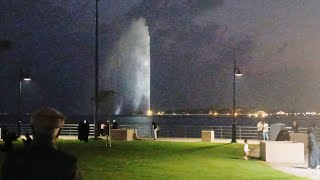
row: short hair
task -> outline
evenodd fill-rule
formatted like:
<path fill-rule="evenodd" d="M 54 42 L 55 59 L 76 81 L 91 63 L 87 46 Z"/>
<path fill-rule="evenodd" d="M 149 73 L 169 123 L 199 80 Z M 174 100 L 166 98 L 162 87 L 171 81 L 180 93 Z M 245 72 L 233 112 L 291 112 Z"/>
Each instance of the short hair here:
<path fill-rule="evenodd" d="M 32 113 L 31 118 L 31 123 L 33 127 L 41 129 L 54 129 L 62 127 L 64 125 L 65 117 L 66 119 L 65 115 L 56 109 L 54 108 L 48 107 L 46 108 L 42 108 Z"/>
<path fill-rule="evenodd" d="M 247 143 L 247 139 L 244 139 L 244 142 Z"/>

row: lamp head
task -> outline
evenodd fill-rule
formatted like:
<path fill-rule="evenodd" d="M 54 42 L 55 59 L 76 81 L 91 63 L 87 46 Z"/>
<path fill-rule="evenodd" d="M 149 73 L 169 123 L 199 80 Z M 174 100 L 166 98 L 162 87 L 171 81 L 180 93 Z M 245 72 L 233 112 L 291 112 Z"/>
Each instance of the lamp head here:
<path fill-rule="evenodd" d="M 239 68 L 238 67 L 235 71 L 235 76 L 239 76 L 237 77 L 242 76 L 242 73 L 241 73 Z"/>
<path fill-rule="evenodd" d="M 22 78 L 24 79 L 22 80 L 27 81 L 31 81 L 31 78 L 28 76 Z"/>
<path fill-rule="evenodd" d="M 31 81 L 31 76 L 30 78 L 29 73 L 24 72 L 22 68 L 20 68 L 20 81 Z"/>

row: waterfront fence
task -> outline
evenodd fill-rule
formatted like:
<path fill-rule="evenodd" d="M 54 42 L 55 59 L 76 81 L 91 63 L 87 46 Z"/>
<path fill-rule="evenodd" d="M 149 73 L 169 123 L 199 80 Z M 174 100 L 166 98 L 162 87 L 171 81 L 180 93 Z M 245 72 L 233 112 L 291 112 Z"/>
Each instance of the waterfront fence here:
<path fill-rule="evenodd" d="M 160 125 L 159 137 L 174 138 L 201 138 L 201 131 L 203 130 L 214 131 L 215 138 L 227 139 L 231 139 L 232 135 L 232 126 L 203 126 L 183 125 L 177 126 L 179 125 Z M 129 129 L 134 129 L 138 136 L 144 138 L 148 138 L 153 137 L 153 132 L 152 127 L 148 124 L 139 124 L 135 125 L 120 125 L 120 128 Z M 257 128 L 253 126 L 237 126 L 237 134 L 236 132 L 237 139 L 258 139 L 258 135 Z M 60 133 L 60 135 L 71 136 L 78 136 L 78 124 L 65 124 Z M 30 124 L 21 124 L 20 129 L 21 127 L 21 134 L 25 134 L 27 132 L 31 134 L 31 128 Z M 9 132 L 17 132 L 17 125 L 9 124 L 5 124 L 5 125 Z M 89 131 L 90 136 L 94 136 L 94 125 L 90 123 L 90 133 Z M 299 133 L 307 133 L 307 128 L 299 128 Z M 286 128 L 290 133 L 292 129 L 290 126 Z"/>
<path fill-rule="evenodd" d="M 201 138 L 201 131 L 204 130 L 210 131 L 214 131 L 215 137 L 216 138 L 227 139 L 231 139 L 232 137 L 232 126 L 162 126 L 159 132 L 159 136 L 162 137 L 172 137 L 197 138 Z M 236 137 L 238 139 L 258 139 L 258 136 L 257 127 L 251 126 L 237 126 Z M 299 131 L 301 133 L 307 133 L 307 128 L 300 128 Z M 292 131 L 292 127 L 286 127 L 286 129 L 290 132 Z M 269 137 L 270 135 L 270 126 L 269 128 Z"/>

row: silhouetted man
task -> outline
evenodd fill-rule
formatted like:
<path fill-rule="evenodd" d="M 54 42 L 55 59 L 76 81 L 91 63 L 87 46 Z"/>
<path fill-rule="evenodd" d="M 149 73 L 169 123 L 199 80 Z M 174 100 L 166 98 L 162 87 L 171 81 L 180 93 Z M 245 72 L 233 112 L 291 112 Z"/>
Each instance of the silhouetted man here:
<path fill-rule="evenodd" d="M 116 120 L 113 120 L 112 127 L 112 129 L 118 129 L 118 124 Z"/>
<path fill-rule="evenodd" d="M 4 139 L 7 134 L 8 134 L 8 130 L 6 126 L 4 125 L 2 125 L 1 130 L 1 139 Z"/>
<path fill-rule="evenodd" d="M 80 121 L 78 127 L 78 138 L 80 141 L 84 140 L 83 135 L 84 137 L 84 125 L 83 121 Z"/>
<path fill-rule="evenodd" d="M 19 119 L 17 126 L 17 137 L 18 139 L 21 135 L 21 122 Z"/>
<path fill-rule="evenodd" d="M 2 180 L 18 180 L 22 179 L 27 180 L 74 180 L 79 179 L 77 168 L 77 159 L 73 156 L 61 151 L 57 150 L 56 141 L 60 130 L 64 123 L 65 118 L 63 114 L 55 109 L 51 108 L 43 108 L 33 113 L 31 117 L 32 133 L 34 138 L 29 148 L 24 148 L 14 152 L 8 153 L 2 166 Z"/>
<path fill-rule="evenodd" d="M 4 146 L 2 150 L 2 151 L 6 152 L 10 152 L 13 151 L 13 144 L 12 142 L 17 139 L 16 136 L 16 134 L 14 133 L 6 132 L 3 137 L 4 145 Z"/>
<path fill-rule="evenodd" d="M 90 131 L 89 124 L 86 120 L 84 120 L 83 127 L 83 140 L 86 142 L 88 142 L 89 132 Z"/>

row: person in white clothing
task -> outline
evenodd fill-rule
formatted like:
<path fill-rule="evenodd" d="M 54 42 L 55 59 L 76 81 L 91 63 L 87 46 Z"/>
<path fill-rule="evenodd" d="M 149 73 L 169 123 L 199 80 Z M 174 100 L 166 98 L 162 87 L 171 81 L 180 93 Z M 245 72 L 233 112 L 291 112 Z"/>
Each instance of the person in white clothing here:
<path fill-rule="evenodd" d="M 259 123 L 257 125 L 258 139 L 260 142 L 262 138 L 260 137 L 262 137 L 263 125 L 262 121 L 259 121 Z"/>
<path fill-rule="evenodd" d="M 264 122 L 263 123 L 263 139 L 265 140 L 269 140 L 269 138 L 268 131 L 269 127 L 268 123 Z"/>
<path fill-rule="evenodd" d="M 244 145 L 244 155 L 245 153 L 244 159 L 247 160 L 248 160 L 248 156 L 250 151 L 248 144 L 247 139 L 244 139 L 245 144 Z"/>
<path fill-rule="evenodd" d="M 105 124 L 102 122 L 100 125 L 100 135 L 103 136 L 106 134 L 104 132 L 105 128 Z"/>
<path fill-rule="evenodd" d="M 152 126 L 154 134 L 154 140 L 157 140 L 158 135 L 157 134 L 159 129 L 158 125 L 153 118 Z"/>

